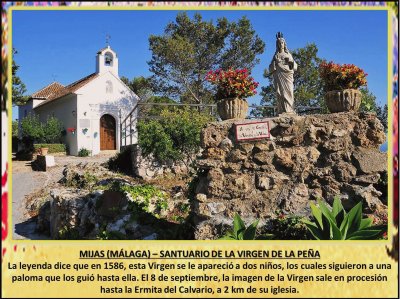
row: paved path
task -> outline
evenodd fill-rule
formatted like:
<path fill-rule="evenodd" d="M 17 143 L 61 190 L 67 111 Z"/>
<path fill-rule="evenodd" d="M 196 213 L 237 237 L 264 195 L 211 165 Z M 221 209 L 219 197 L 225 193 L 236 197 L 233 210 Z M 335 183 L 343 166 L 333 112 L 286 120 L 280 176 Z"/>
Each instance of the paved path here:
<path fill-rule="evenodd" d="M 36 173 L 32 172 L 27 172 L 13 173 L 12 178 L 12 210 L 13 232 L 13 239 L 44 239 L 45 236 L 41 237 L 35 233 L 35 228 L 36 222 L 32 219 L 27 218 L 25 215 L 25 205 L 24 200 L 25 196 L 29 194 L 39 187 L 46 178 L 46 173 Z"/>
<path fill-rule="evenodd" d="M 35 231 L 36 219 L 28 217 L 25 205 L 25 197 L 37 190 L 42 188 L 51 183 L 59 181 L 63 177 L 62 173 L 66 165 L 77 164 L 84 162 L 95 162 L 102 163 L 108 160 L 111 156 L 115 155 L 115 151 L 103 152 L 99 156 L 89 157 L 59 156 L 55 156 L 56 166 L 51 168 L 46 172 L 32 171 L 30 164 L 30 162 L 22 161 L 12 161 L 12 213 L 13 239 L 47 239 L 50 237 L 36 233 Z"/>

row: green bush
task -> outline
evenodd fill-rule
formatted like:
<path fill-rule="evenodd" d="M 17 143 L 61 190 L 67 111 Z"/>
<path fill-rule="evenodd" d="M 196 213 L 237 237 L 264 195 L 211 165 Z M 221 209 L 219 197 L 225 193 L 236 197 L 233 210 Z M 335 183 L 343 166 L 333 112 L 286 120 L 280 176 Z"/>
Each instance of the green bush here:
<path fill-rule="evenodd" d="M 88 189 L 91 193 L 99 181 L 99 179 L 94 175 L 87 171 L 85 171 L 82 175 L 78 173 L 73 173 L 73 175 L 66 178 L 64 184 L 68 187 L 72 187 L 82 189 Z"/>
<path fill-rule="evenodd" d="M 144 156 L 148 156 L 152 155 L 157 161 L 164 164 L 170 162 L 180 161 L 185 162 L 190 162 L 193 155 L 197 153 L 200 147 L 200 133 L 205 124 L 211 120 L 210 116 L 199 112 L 195 110 L 186 108 L 175 108 L 171 110 L 163 110 L 160 115 L 160 119 L 147 121 L 143 120 L 138 122 L 138 142 Z"/>
<path fill-rule="evenodd" d="M 312 213 L 315 219 L 315 222 L 311 222 L 307 220 L 303 220 L 309 230 L 316 240 L 366 240 L 379 239 L 387 230 L 387 225 L 371 226 L 372 222 L 372 218 L 366 218 L 362 219 L 362 203 L 360 202 L 347 213 L 344 209 L 339 198 L 335 197 L 331 211 L 328 206 L 320 200 L 318 200 L 319 207 L 311 204 Z"/>
<path fill-rule="evenodd" d="M 39 116 L 30 114 L 21 120 L 21 135 L 24 141 L 27 145 L 34 142 L 41 143 L 60 143 L 62 139 L 63 126 L 61 122 L 57 118 L 53 117 L 49 117 L 45 123 L 40 122 Z"/>
<path fill-rule="evenodd" d="M 168 208 L 168 201 L 165 199 L 158 199 L 156 203 L 156 206 L 158 210 L 162 211 L 166 211 Z"/>
<path fill-rule="evenodd" d="M 125 184 L 122 184 L 118 182 L 114 182 L 111 187 L 110 190 L 126 192 L 132 197 L 133 201 L 130 205 L 129 208 L 132 212 L 137 213 L 143 211 L 149 213 L 150 200 L 157 197 L 156 206 L 159 211 L 166 210 L 168 209 L 168 205 L 167 196 L 163 191 L 152 185 L 137 185 L 133 186 Z"/>
<path fill-rule="evenodd" d="M 188 203 L 183 203 L 183 202 L 179 204 L 178 207 L 179 211 L 183 213 L 188 213 L 190 210 L 190 204 Z"/>
<path fill-rule="evenodd" d="M 62 140 L 63 125 L 57 118 L 53 117 L 49 117 L 46 122 L 43 126 L 43 132 L 44 134 L 43 139 L 45 143 L 60 143 Z"/>
<path fill-rule="evenodd" d="M 81 157 L 86 157 L 90 155 L 91 153 L 91 151 L 85 148 L 81 148 L 78 153 L 78 156 Z"/>
<path fill-rule="evenodd" d="M 43 141 L 44 132 L 43 130 L 43 126 L 39 119 L 39 116 L 29 114 L 29 115 L 21 120 L 21 135 L 26 144 L 27 143 L 31 142 L 32 144 L 34 141 L 39 142 Z"/>
<path fill-rule="evenodd" d="M 62 153 L 66 152 L 66 148 L 65 144 L 48 144 L 42 143 L 44 144 L 34 144 L 34 147 L 35 151 L 43 147 L 45 148 L 49 148 L 48 153 Z"/>
<path fill-rule="evenodd" d="M 165 195 L 161 190 L 156 187 L 152 185 L 138 185 L 134 186 L 124 185 L 122 187 L 121 185 L 121 190 L 126 192 L 130 194 L 133 199 L 136 200 L 137 198 L 141 198 L 147 203 L 149 203 L 150 199 L 154 197 L 158 197 L 161 201 L 161 199 L 165 199 Z"/>

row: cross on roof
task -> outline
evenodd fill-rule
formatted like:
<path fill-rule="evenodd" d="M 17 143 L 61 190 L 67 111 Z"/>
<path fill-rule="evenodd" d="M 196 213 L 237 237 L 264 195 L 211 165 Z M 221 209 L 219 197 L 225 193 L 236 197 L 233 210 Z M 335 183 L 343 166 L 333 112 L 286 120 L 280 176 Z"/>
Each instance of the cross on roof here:
<path fill-rule="evenodd" d="M 111 38 L 112 37 L 108 34 L 106 34 L 106 44 L 108 48 L 109 46 L 109 41 Z"/>

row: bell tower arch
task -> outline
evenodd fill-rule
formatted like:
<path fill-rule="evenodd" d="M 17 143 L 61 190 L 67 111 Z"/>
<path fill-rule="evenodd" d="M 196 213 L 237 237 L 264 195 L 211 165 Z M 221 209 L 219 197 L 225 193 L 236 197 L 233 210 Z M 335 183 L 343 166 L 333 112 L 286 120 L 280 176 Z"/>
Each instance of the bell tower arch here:
<path fill-rule="evenodd" d="M 118 58 L 116 52 L 111 49 L 109 45 L 107 47 L 102 49 L 98 52 L 97 51 L 96 60 L 96 73 L 100 74 L 109 71 L 118 77 Z"/>

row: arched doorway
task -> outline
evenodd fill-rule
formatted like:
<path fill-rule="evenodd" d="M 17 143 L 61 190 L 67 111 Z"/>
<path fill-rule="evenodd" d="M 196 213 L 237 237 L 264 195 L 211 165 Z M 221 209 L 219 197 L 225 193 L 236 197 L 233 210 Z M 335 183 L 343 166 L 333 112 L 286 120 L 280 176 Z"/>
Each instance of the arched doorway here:
<path fill-rule="evenodd" d="M 116 122 L 114 117 L 108 114 L 104 114 L 100 119 L 100 150 L 115 150 L 116 148 Z"/>

